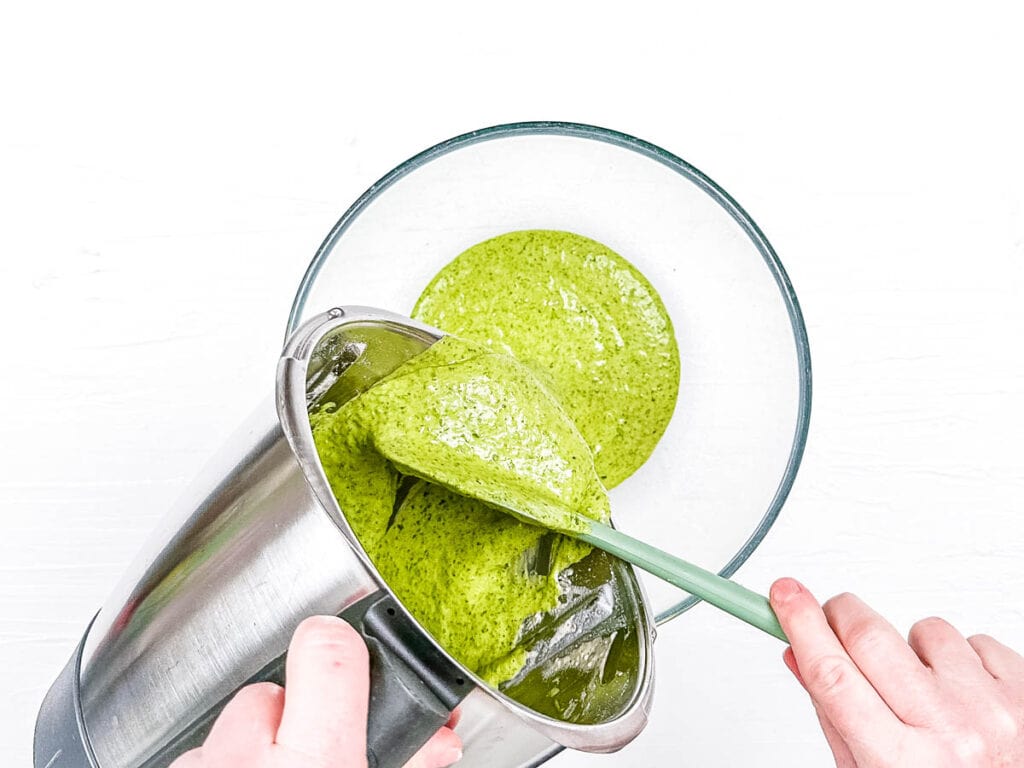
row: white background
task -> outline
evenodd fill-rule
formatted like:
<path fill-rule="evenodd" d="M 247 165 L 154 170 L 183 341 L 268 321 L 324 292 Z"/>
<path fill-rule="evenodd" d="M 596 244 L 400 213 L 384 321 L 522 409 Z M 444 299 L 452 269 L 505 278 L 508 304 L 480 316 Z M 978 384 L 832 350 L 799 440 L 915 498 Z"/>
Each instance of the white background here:
<path fill-rule="evenodd" d="M 905 630 L 916 618 L 941 613 L 968 633 L 986 631 L 1024 649 L 1024 447 L 1024 209 L 1019 25 L 1007 10 L 975 3 L 956 14 L 928 5 L 871 4 L 742 7 L 711 3 L 678 8 L 670 19 L 655 5 L 529 4 L 408 7 L 378 4 L 224 8 L 164 4 L 162 10 L 26 7 L 0 22 L 0 316 L 4 359 L 0 389 L 0 647 L 6 692 L 0 698 L 0 764 L 27 765 L 35 709 L 92 615 L 161 513 L 268 387 L 294 287 L 315 248 L 341 212 L 371 182 L 409 155 L 449 136 L 493 123 L 531 119 L 572 119 L 616 128 L 665 146 L 712 176 L 744 205 L 775 245 L 800 296 L 809 328 L 815 377 L 812 429 L 803 468 L 781 519 L 740 577 L 762 591 L 777 575 L 796 574 L 820 595 L 856 590 Z M 780 663 L 780 645 L 703 606 L 663 631 L 658 643 L 659 681 L 652 723 L 633 745 L 614 756 L 564 755 L 555 765 L 825 766 L 829 756 L 805 697 Z"/>

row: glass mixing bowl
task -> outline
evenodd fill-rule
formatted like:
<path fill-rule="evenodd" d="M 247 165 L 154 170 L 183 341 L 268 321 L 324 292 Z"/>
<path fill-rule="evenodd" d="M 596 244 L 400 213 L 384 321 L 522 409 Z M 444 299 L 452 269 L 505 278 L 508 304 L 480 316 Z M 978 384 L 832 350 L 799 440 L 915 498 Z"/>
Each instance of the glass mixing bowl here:
<path fill-rule="evenodd" d="M 711 179 L 678 157 L 648 142 L 611 130 L 575 123 L 533 122 L 494 126 L 449 139 L 407 160 L 376 182 L 344 213 L 316 253 L 298 289 L 287 325 L 289 336 L 307 317 L 338 305 L 367 305 L 407 315 L 434 274 L 469 246 L 502 233 L 524 229 L 570 230 L 604 243 L 638 267 L 658 290 L 673 321 L 681 353 L 681 385 L 674 416 L 653 455 L 636 473 L 610 492 L 616 527 L 725 576 L 732 575 L 761 542 L 785 502 L 799 466 L 807 435 L 811 395 L 811 369 L 806 331 L 795 293 L 772 247 L 745 211 Z M 684 613 L 697 599 L 641 573 L 659 624 Z"/>

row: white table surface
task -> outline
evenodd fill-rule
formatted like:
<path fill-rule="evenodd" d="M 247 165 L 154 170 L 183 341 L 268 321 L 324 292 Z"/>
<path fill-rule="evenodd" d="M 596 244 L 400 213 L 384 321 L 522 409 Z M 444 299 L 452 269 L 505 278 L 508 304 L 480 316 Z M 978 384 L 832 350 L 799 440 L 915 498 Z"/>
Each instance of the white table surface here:
<path fill-rule="evenodd" d="M 802 301 L 811 339 L 815 384 L 811 434 L 803 467 L 784 514 L 740 577 L 758 590 L 785 573 L 800 577 L 822 596 L 856 590 L 905 630 L 917 618 L 938 612 L 969 632 L 987 631 L 1024 649 L 1024 354 L 1024 222 L 1019 74 L 1023 65 L 1012 17 L 978 5 L 958 16 L 861 3 L 843 12 L 765 6 L 757 12 L 711 3 L 664 20 L 655 6 L 604 13 L 590 3 L 556 11 L 520 2 L 489 17 L 483 4 L 412 9 L 256 9 L 167 6 L 162 16 L 89 4 L 74 12 L 24 4 L 0 29 L 4 116 L 0 124 L 0 315 L 5 359 L 0 389 L 0 632 L 6 694 L 0 697 L 0 765 L 28 765 L 35 709 L 91 617 L 161 513 L 267 388 L 294 287 L 315 247 L 343 209 L 373 180 L 414 152 L 451 135 L 493 123 L 525 119 L 568 119 L 615 127 L 661 144 L 710 174 L 746 207 L 778 250 Z M 830 761 L 808 703 L 780 661 L 778 644 L 701 605 L 658 639 L 659 686 L 651 724 L 635 743 L 616 756 L 563 755 L 557 765 L 820 766 Z"/>

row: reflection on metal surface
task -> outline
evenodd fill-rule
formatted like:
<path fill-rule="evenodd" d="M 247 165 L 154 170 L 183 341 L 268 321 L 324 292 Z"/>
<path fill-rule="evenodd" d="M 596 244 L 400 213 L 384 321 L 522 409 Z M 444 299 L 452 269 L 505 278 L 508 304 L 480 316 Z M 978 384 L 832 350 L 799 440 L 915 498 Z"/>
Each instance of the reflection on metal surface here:
<path fill-rule="evenodd" d="M 249 440 L 219 472 L 220 481 L 209 484 L 198 504 L 185 503 L 168 521 L 181 527 L 170 538 L 154 538 L 157 551 L 140 559 L 124 584 L 107 602 L 89 634 L 82 665 L 83 712 L 93 748 L 103 768 L 138 766 L 205 712 L 219 704 L 271 660 L 283 653 L 296 625 L 309 614 L 335 614 L 377 587 L 314 499 L 283 436 L 270 402 L 253 420 L 272 427 L 245 430 Z"/>

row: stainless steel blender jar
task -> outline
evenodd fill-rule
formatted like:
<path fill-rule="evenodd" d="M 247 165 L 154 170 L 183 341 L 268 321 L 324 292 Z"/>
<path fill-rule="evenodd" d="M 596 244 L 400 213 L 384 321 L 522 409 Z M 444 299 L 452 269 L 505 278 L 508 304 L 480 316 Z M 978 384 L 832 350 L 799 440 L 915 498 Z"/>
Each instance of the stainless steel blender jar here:
<path fill-rule="evenodd" d="M 278 364 L 276 397 L 254 416 L 171 515 L 93 621 L 76 652 L 44 701 L 36 729 L 36 768 L 160 768 L 202 740 L 219 711 L 238 688 L 250 682 L 281 679 L 284 653 L 293 628 L 309 614 L 338 614 L 362 631 L 371 653 L 371 690 L 368 756 L 371 766 L 401 766 L 447 719 L 452 709 L 462 701 L 466 765 L 520 766 L 537 764 L 560 745 L 591 751 L 615 751 L 637 735 L 646 722 L 653 684 L 652 624 L 632 568 L 600 552 L 592 555 L 603 576 L 591 585 L 579 583 L 578 595 L 532 639 L 533 672 L 504 693 L 487 686 L 445 652 L 394 597 L 367 557 L 331 493 L 312 442 L 307 409 L 321 395 L 352 396 L 437 340 L 438 332 L 381 310 L 338 307 L 310 320 L 291 337 Z M 547 691 L 553 675 L 569 666 L 581 667 L 586 678 L 570 714 L 551 709 Z M 575 579 L 586 579 L 587 569 L 577 567 Z"/>

